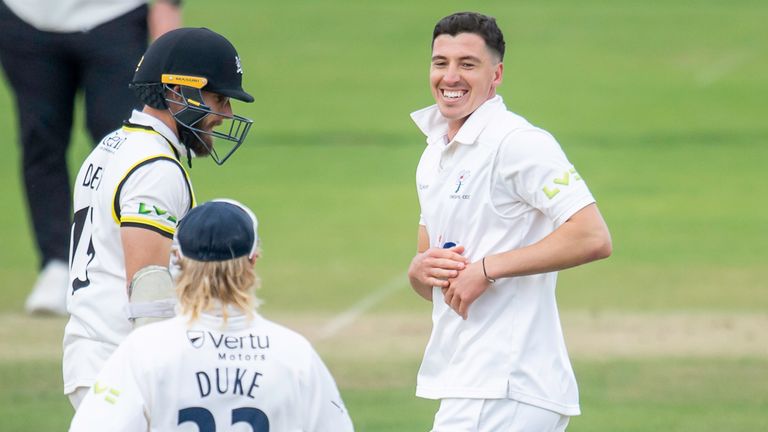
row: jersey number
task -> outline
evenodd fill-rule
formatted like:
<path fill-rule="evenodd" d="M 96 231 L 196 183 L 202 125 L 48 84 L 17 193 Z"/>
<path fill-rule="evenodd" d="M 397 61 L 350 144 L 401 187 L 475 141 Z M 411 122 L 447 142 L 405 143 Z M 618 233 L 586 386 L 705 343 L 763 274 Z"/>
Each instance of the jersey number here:
<path fill-rule="evenodd" d="M 269 421 L 265 413 L 259 409 L 250 407 L 240 407 L 232 410 L 232 425 L 242 422 L 251 426 L 253 432 L 269 432 Z M 208 409 L 200 407 L 191 407 L 180 410 L 178 416 L 178 425 L 187 422 L 193 422 L 198 426 L 199 432 L 216 432 L 216 427 L 213 415 Z"/>
<path fill-rule="evenodd" d="M 92 209 L 90 206 L 79 210 L 74 213 L 71 237 L 72 239 L 72 249 L 70 253 L 71 258 L 70 267 L 73 271 L 75 277 L 72 281 L 72 293 L 91 284 L 88 277 L 87 270 L 88 265 L 92 262 L 95 256 L 95 251 L 92 239 Z"/>

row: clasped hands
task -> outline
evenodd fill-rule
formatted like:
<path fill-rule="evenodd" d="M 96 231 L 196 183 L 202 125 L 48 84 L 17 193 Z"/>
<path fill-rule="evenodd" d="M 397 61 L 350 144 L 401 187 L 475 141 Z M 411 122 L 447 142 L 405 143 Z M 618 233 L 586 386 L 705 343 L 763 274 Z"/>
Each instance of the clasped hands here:
<path fill-rule="evenodd" d="M 466 320 L 468 316 L 468 308 L 490 285 L 483 272 L 481 261 L 471 263 L 463 256 L 464 246 L 459 245 L 449 248 L 431 248 L 414 256 L 409 269 L 409 276 L 425 286 L 436 286 L 440 287 L 444 297 L 444 301 L 459 315 Z"/>

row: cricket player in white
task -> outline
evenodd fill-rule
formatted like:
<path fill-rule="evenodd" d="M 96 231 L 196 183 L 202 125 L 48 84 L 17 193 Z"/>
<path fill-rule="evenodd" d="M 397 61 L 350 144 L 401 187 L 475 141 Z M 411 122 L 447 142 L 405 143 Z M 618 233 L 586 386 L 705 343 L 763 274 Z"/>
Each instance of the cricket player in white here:
<path fill-rule="evenodd" d="M 183 28 L 166 33 L 150 46 L 137 69 L 132 85 L 146 105 L 141 112 L 136 111 L 124 126 L 103 139 L 83 163 L 75 182 L 74 211 L 70 252 L 70 286 L 68 292 L 68 310 L 71 316 L 65 330 L 63 367 L 64 389 L 75 409 L 107 358 L 129 332 L 127 284 L 138 270 L 150 265 L 168 266 L 172 241 L 177 223 L 195 204 L 194 193 L 182 160 L 189 162 L 192 155 L 210 155 L 221 164 L 243 141 L 252 121 L 232 114 L 230 97 L 249 102 L 254 99 L 241 88 L 242 69 L 234 47 L 222 36 L 207 29 Z M 229 153 L 221 160 L 213 146 L 213 137 L 236 143 Z M 236 134 L 222 134 L 213 129 L 226 122 L 235 125 Z"/>
<path fill-rule="evenodd" d="M 130 122 L 121 129 L 104 139 L 88 158 L 78 174 L 75 189 L 71 276 L 72 280 L 68 309 L 72 315 L 65 331 L 64 348 L 65 393 L 69 394 L 77 388 L 90 386 L 101 365 L 113 350 L 131 330 L 125 309 L 127 305 L 125 253 L 120 239 L 123 231 L 130 227 L 136 230 L 143 229 L 170 242 L 176 227 L 176 220 L 185 215 L 194 204 L 194 195 L 186 173 L 176 156 L 183 147 L 163 123 L 151 116 L 140 112 L 134 112 Z M 157 253 L 166 255 L 170 249 L 163 248 Z M 167 265 L 168 257 L 158 257 Z M 152 256 L 152 249 L 148 249 L 148 255 Z"/>
<path fill-rule="evenodd" d="M 441 400 L 432 431 L 499 432 L 557 432 L 565 430 L 570 417 L 580 413 L 577 386 L 563 339 L 555 298 L 556 271 L 609 256 L 611 249 L 610 234 L 585 183 L 551 135 L 509 111 L 495 91 L 502 79 L 504 39 L 493 18 L 474 13 L 459 13 L 444 18 L 434 27 L 430 82 L 436 104 L 411 115 L 428 140 L 417 169 L 417 183 L 421 214 L 417 253 L 408 271 L 413 290 L 433 303 L 433 328 L 417 379 L 417 396 Z"/>
<path fill-rule="evenodd" d="M 191 210 L 181 222 L 177 231 L 181 270 L 178 287 L 180 314 L 174 318 L 138 328 L 123 342 L 108 361 L 74 417 L 70 431 L 151 431 L 194 430 L 202 432 L 221 430 L 336 432 L 352 431 L 353 427 L 332 376 L 308 341 L 297 333 L 261 317 L 254 309 L 257 302 L 254 291 L 257 278 L 253 265 L 259 256 L 256 218 L 249 209 L 236 202 L 223 200 L 205 203 Z"/>

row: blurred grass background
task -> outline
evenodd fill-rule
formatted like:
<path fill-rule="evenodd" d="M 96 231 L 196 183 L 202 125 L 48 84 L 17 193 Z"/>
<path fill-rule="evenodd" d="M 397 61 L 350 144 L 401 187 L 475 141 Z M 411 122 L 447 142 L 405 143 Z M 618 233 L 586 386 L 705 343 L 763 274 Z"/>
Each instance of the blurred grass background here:
<path fill-rule="evenodd" d="M 437 19 L 459 10 L 475 10 L 495 16 L 506 36 L 505 76 L 500 92 L 509 108 L 555 135 L 594 193 L 614 238 L 614 254 L 609 260 L 562 272 L 557 293 L 562 311 L 647 313 L 650 325 L 655 313 L 767 314 L 768 288 L 764 275 L 768 253 L 768 217 L 766 167 L 768 159 L 768 28 L 768 2 L 754 0 L 588 1 L 344 1 L 340 0 L 267 2 L 187 0 L 183 9 L 186 26 L 207 26 L 231 38 L 242 57 L 245 88 L 257 98 L 255 104 L 235 104 L 236 113 L 255 119 L 246 145 L 223 167 L 198 159 L 190 172 L 199 202 L 223 195 L 244 201 L 258 214 L 265 255 L 257 267 L 263 279 L 264 314 L 290 321 L 310 317 L 326 323 L 405 273 L 415 247 L 418 212 L 414 183 L 415 167 L 424 144 L 407 113 L 432 103 L 427 82 L 431 31 Z M 731 355 L 682 358 L 661 355 L 655 358 L 574 358 L 584 415 L 573 419 L 568 431 L 735 431 L 768 429 L 768 357 Z M 21 188 L 15 112 L 6 81 L 0 89 L 0 129 L 4 130 L 6 155 L 0 162 L 0 193 L 5 204 L 0 215 L 0 281 L 0 324 L 0 414 L 2 431 L 64 430 L 72 413 L 61 392 L 60 339 L 64 321 L 24 317 L 22 305 L 38 269 Z M 334 373 L 359 431 L 428 431 L 436 404 L 413 397 L 415 377 L 429 325 L 429 307 L 403 284 L 366 313 L 367 321 L 402 315 L 423 323 L 415 337 L 376 355 L 334 350 L 346 340 L 344 328 L 331 341 L 315 340 Z M 89 150 L 79 105 L 69 162 L 74 172 Z M 392 332 L 384 326 L 377 330 L 385 340 Z"/>

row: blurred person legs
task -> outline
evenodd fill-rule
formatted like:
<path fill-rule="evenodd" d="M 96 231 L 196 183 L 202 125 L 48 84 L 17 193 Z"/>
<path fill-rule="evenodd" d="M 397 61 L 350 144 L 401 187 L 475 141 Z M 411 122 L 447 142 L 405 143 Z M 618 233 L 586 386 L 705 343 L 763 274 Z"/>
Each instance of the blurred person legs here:
<path fill-rule="evenodd" d="M 22 154 L 22 171 L 27 203 L 41 263 L 38 278 L 25 306 L 28 313 L 66 314 L 66 290 L 69 278 L 67 268 L 71 215 L 71 188 L 67 165 L 67 155 L 72 127 L 75 96 L 81 88 L 84 92 L 87 129 L 94 144 L 110 131 L 119 127 L 138 103 L 127 86 L 147 43 L 147 7 L 143 6 L 87 32 L 59 33 L 41 31 L 21 20 L 0 1 L 0 25 L 4 34 L 0 41 L 0 60 L 15 97 L 19 124 L 18 131 Z"/>

